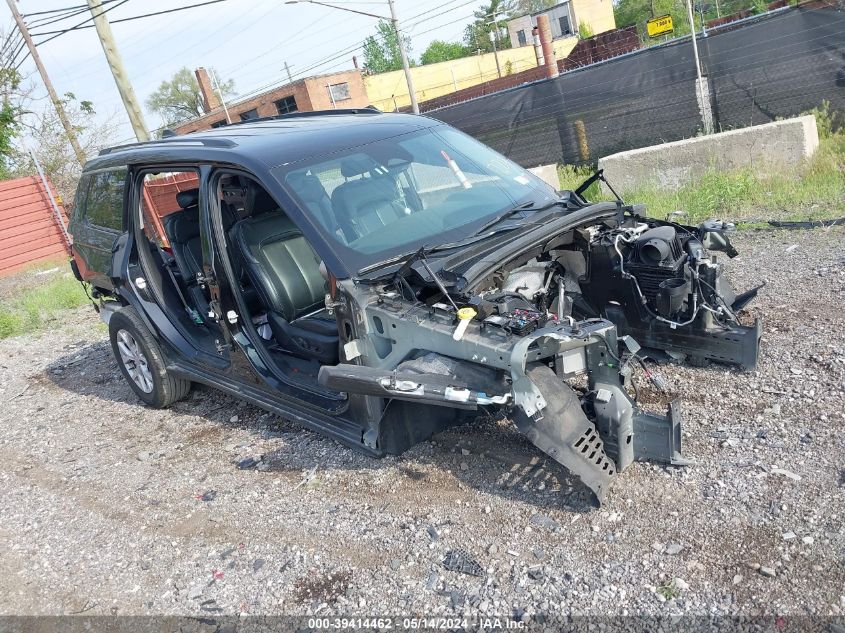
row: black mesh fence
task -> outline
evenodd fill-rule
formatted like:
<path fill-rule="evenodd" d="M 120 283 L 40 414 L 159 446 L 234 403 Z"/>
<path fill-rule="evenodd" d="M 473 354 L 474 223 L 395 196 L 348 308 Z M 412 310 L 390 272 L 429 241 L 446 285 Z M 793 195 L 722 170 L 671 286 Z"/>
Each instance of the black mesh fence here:
<path fill-rule="evenodd" d="M 566 73 L 555 79 L 540 81 L 427 113 L 476 137 L 526 167 L 558 162 L 577 164 L 591 161 L 616 152 L 691 137 L 701 132 L 702 124 L 695 92 L 696 74 L 691 42 L 687 38 Z M 781 10 L 698 38 L 700 59 L 709 83 L 715 131 L 733 129 L 795 115 L 829 101 L 834 109 L 845 109 L 845 12 L 834 7 L 802 7 Z"/>

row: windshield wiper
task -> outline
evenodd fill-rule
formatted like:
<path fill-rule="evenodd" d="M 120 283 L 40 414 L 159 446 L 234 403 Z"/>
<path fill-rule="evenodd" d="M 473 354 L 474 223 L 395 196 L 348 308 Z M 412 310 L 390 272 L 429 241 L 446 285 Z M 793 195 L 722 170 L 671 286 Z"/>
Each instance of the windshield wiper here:
<path fill-rule="evenodd" d="M 550 209 L 556 206 L 566 206 L 566 200 L 556 200 L 540 207 L 535 207 L 535 202 L 531 201 L 504 211 L 481 226 L 473 235 L 477 235 L 508 218 L 522 211 L 530 210 L 535 214 L 541 211 Z"/>
<path fill-rule="evenodd" d="M 471 245 L 484 240 L 497 234 L 509 232 L 516 230 L 521 227 L 514 226 L 496 229 L 483 235 L 479 234 L 474 234 L 460 240 L 455 241 L 434 246 L 426 250 L 430 253 L 440 252 L 457 248 Z"/>
<path fill-rule="evenodd" d="M 520 212 L 534 208 L 535 202 L 531 201 L 509 209 L 499 214 L 484 224 L 476 231 L 476 235 L 483 232 L 487 229 L 504 220 Z"/>

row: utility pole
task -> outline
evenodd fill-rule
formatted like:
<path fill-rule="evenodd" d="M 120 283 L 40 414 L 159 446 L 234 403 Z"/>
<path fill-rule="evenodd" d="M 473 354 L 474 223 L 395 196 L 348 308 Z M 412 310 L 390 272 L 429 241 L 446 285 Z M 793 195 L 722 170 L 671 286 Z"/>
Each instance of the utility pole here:
<path fill-rule="evenodd" d="M 285 4 L 308 3 L 367 16 L 390 22 L 396 34 L 398 42 L 398 46 L 413 113 L 419 115 L 419 110 L 406 50 L 393 0 L 387 0 L 390 10 L 390 19 L 384 16 L 342 6 L 338 6 L 317 0 L 285 0 Z"/>
<path fill-rule="evenodd" d="M 399 22 L 395 8 L 394 0 L 388 0 L 390 10 L 391 20 L 398 39 L 398 46 L 408 89 L 413 113 L 419 115 L 419 108 L 414 88 L 412 75 L 410 69 L 404 42 Z"/>
<path fill-rule="evenodd" d="M 491 39 L 498 77 L 501 78 L 502 76 L 500 64 L 498 56 L 498 40 L 499 30 L 497 20 L 498 17 L 505 12 L 492 12 L 487 14 L 487 16 L 492 17 L 492 22 L 493 30 L 491 33 Z"/>
<path fill-rule="evenodd" d="M 104 13 L 100 0 L 86 0 L 92 14 L 95 27 L 100 40 L 111 71 L 127 112 L 130 121 L 138 141 L 147 141 L 151 138 L 133 88 L 130 82 L 119 53 L 107 18 Z"/>
<path fill-rule="evenodd" d="M 75 131 L 69 120 L 62 104 L 51 82 L 26 25 L 23 20 L 15 5 L 15 0 L 6 0 L 16 23 L 24 39 L 46 88 L 60 120 L 66 132 L 69 141 L 81 166 L 85 165 L 86 157 L 82 149 Z"/>
<path fill-rule="evenodd" d="M 227 123 L 231 124 L 232 122 L 227 105 L 226 104 L 225 98 L 213 68 L 210 68 L 210 74 L 218 93 L 221 103 L 223 107 L 226 118 Z"/>
<path fill-rule="evenodd" d="M 284 64 L 285 70 L 287 74 L 289 81 L 290 84 L 293 84 L 293 80 L 291 72 L 288 64 L 285 60 Z"/>
<path fill-rule="evenodd" d="M 497 43 L 496 26 L 494 21 L 494 30 L 491 34 L 491 40 L 493 48 L 494 57 L 496 65 L 498 78 L 502 77 L 501 69 L 498 56 Z"/>
<path fill-rule="evenodd" d="M 699 107 L 705 134 L 711 134 L 713 131 L 712 113 L 710 109 L 709 98 L 709 89 L 706 88 L 702 75 L 695 30 L 692 0 L 687 0 L 688 17 L 691 31 L 690 35 L 692 43 L 697 79 L 697 100 Z"/>

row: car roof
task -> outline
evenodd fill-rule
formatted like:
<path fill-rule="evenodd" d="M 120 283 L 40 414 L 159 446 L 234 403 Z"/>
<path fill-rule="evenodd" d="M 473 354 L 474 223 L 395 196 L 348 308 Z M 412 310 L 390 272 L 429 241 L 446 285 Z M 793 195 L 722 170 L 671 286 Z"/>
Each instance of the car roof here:
<path fill-rule="evenodd" d="M 231 163 L 260 171 L 337 149 L 339 142 L 347 147 L 440 125 L 440 121 L 422 116 L 380 112 L 374 109 L 361 109 L 298 113 L 234 124 L 209 130 L 106 149 L 86 164 L 85 171 L 142 163 L 174 163 L 204 161 Z"/>

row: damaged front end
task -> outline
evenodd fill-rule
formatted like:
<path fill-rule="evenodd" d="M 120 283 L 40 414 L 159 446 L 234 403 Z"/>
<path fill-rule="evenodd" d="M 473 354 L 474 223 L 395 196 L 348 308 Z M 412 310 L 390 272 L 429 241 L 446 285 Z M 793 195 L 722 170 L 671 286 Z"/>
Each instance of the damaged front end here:
<path fill-rule="evenodd" d="M 736 296 L 711 250 L 735 254 L 722 223 L 706 223 L 697 228 L 647 218 L 620 202 L 589 205 L 572 192 L 561 200 L 564 212 L 552 212 L 527 231 L 517 231 L 514 238 L 497 238 L 495 232 L 468 244 L 418 252 L 377 270 L 375 275 L 338 281 L 326 304 L 337 310 L 346 364 L 320 369 L 319 381 L 323 386 L 347 393 L 364 426 L 363 441 L 370 449 L 396 453 L 463 419 L 468 410 L 502 411 L 536 446 L 580 477 L 602 502 L 613 479 L 637 459 L 681 466 L 681 404 L 673 401 L 662 416 L 644 411 L 628 393 L 633 371 L 643 371 L 660 390 L 663 386 L 643 363 L 644 358 L 683 354 L 697 360 L 709 359 L 752 368 L 756 362 L 761 326 L 740 324 L 736 313 L 755 296 L 757 289 Z"/>
<path fill-rule="evenodd" d="M 635 460 L 648 460 L 677 465 L 683 464 L 679 406 L 674 402 L 663 417 L 642 411 L 624 390 L 632 370 L 620 358 L 615 326 L 607 320 L 561 321 L 551 317 L 530 332 L 521 334 L 491 324 L 479 314 L 467 324 L 459 340 L 454 338 L 461 321 L 452 306 L 409 301 L 387 289 L 371 295 L 350 284 L 343 300 L 334 302 L 343 319 L 358 312 L 352 301 L 363 300 L 360 320 L 355 321 L 355 337 L 344 345 L 348 363 L 320 368 L 319 381 L 323 386 L 367 399 L 378 415 L 364 439 L 378 449 L 397 453 L 408 446 L 387 446 L 400 425 L 420 429 L 435 420 L 445 420 L 440 429 L 454 422 L 453 413 L 480 410 L 497 410 L 506 414 L 535 445 L 579 477 L 602 502 L 613 479 Z M 425 438 L 411 433 L 411 444 Z"/>

